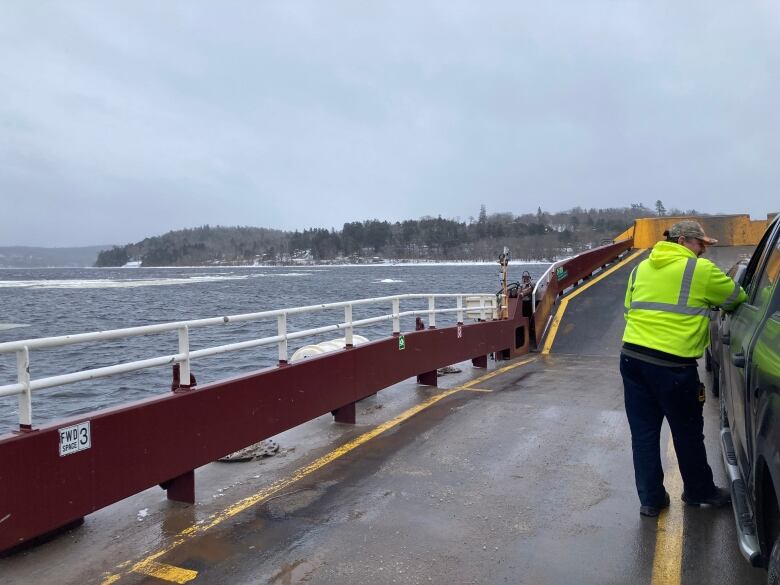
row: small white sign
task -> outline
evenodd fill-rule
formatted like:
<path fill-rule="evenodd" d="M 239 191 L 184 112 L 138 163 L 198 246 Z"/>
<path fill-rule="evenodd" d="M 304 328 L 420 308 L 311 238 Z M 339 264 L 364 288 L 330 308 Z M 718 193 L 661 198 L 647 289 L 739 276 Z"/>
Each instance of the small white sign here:
<path fill-rule="evenodd" d="M 457 338 L 460 339 L 463 337 L 462 328 L 462 326 L 458 325 L 457 328 Z"/>
<path fill-rule="evenodd" d="M 60 457 L 91 448 L 91 443 L 90 422 L 86 421 L 72 426 L 59 429 L 60 440 L 59 445 Z"/>

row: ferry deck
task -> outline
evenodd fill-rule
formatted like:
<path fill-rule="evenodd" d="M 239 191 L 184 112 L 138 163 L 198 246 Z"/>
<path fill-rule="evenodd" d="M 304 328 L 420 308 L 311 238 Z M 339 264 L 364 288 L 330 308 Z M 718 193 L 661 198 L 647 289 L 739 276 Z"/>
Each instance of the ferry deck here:
<path fill-rule="evenodd" d="M 245 462 L 212 463 L 196 470 L 197 498 L 195 506 L 165 500 L 155 487 L 89 515 L 83 525 L 0 559 L 0 582 L 48 584 L 85 583 L 162 584 L 166 583 L 247 584 L 481 583 L 566 584 L 757 584 L 766 582 L 766 572 L 751 567 L 739 553 L 732 510 L 685 507 L 680 500 L 682 484 L 667 426 L 661 436 L 667 487 L 673 504 L 656 519 L 640 518 L 617 358 L 623 326 L 622 303 L 628 272 L 647 252 L 625 261 L 569 293 L 549 331 L 545 350 L 476 369 L 469 361 L 458 364 L 460 372 L 440 376 L 438 388 L 405 381 L 357 403 L 357 425 L 338 424 L 328 414 L 275 437 L 281 447 L 278 454 Z M 717 402 L 708 391 L 705 407 L 705 441 L 717 484 L 726 485 L 717 431 Z M 712 247 L 707 255 L 725 270 L 750 247 Z M 700 375 L 709 387 L 711 382 L 702 365 Z"/>

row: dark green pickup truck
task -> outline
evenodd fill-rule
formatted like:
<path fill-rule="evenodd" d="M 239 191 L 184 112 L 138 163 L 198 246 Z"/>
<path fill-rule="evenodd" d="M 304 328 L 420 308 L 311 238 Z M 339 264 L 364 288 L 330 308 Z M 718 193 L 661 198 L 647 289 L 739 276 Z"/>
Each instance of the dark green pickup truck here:
<path fill-rule="evenodd" d="M 730 479 L 741 550 L 751 563 L 769 569 L 768 582 L 774 585 L 780 584 L 780 287 L 780 221 L 775 217 L 738 280 L 748 294 L 748 300 L 732 313 L 724 313 L 717 319 L 719 343 L 717 359 L 720 393 L 721 437 L 724 460 Z"/>

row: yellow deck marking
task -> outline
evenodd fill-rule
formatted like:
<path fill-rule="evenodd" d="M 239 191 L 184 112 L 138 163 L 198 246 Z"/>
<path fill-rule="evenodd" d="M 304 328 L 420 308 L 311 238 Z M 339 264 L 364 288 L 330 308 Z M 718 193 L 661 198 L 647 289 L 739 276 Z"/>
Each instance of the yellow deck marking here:
<path fill-rule="evenodd" d="M 486 374 L 458 387 L 460 389 L 469 389 L 487 380 L 506 372 L 535 360 L 537 357 L 533 357 L 508 365 Z"/>
<path fill-rule="evenodd" d="M 145 564 L 136 571 L 169 582 L 180 584 L 185 584 L 195 579 L 199 575 L 197 571 L 190 570 L 177 567 L 163 563 L 151 561 Z"/>
<path fill-rule="evenodd" d="M 553 344 L 559 326 L 569 301 L 601 280 L 627 264 L 645 251 L 643 248 L 628 256 L 612 267 L 591 280 L 562 299 L 551 324 L 541 354 L 549 354 L 551 348 Z"/>
<path fill-rule="evenodd" d="M 155 567 L 166 567 L 186 571 L 156 561 L 161 557 L 170 552 L 194 537 L 202 534 L 243 511 L 268 499 L 301 479 L 354 450 L 363 444 L 401 423 L 446 397 L 460 391 L 471 389 L 486 380 L 535 360 L 535 356 L 503 367 L 483 375 L 460 386 L 445 390 L 408 409 L 399 415 L 383 423 L 301 468 L 288 477 L 277 481 L 260 491 L 239 501 L 225 509 L 214 514 L 204 522 L 192 525 L 179 532 L 170 543 L 130 567 L 129 572 L 151 575 Z M 100 585 L 109 585 L 119 580 L 126 572 L 106 575 Z M 126 561 L 115 568 L 120 569 L 130 563 Z"/>
<path fill-rule="evenodd" d="M 658 519 L 651 585 L 679 585 L 681 581 L 681 570 L 683 535 L 683 512 L 679 497 L 682 492 L 682 482 L 672 440 L 670 436 L 667 446 L 667 458 L 668 468 L 665 476 L 672 504 L 669 508 L 662 511 Z"/>
<path fill-rule="evenodd" d="M 471 387 L 467 388 L 463 387 L 458 387 L 459 390 L 478 392 L 491 393 L 494 391 L 491 389 L 487 389 Z"/>

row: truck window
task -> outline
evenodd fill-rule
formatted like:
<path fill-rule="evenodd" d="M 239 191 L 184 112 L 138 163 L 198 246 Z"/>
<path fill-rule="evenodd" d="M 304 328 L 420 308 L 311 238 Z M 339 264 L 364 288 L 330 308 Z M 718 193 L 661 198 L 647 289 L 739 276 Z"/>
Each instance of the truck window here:
<path fill-rule="evenodd" d="M 775 230 L 770 228 L 764 234 L 755 251 L 752 256 L 742 280 L 743 286 L 748 296 L 749 302 L 753 304 L 756 298 L 759 278 L 763 275 L 758 270 L 763 263 L 764 257 L 770 248 L 773 234 Z"/>
<path fill-rule="evenodd" d="M 752 304 L 763 310 L 769 303 L 771 296 L 773 287 L 777 281 L 780 274 L 780 240 L 773 246 L 764 268 L 758 280 L 758 283 L 753 294 Z"/>

